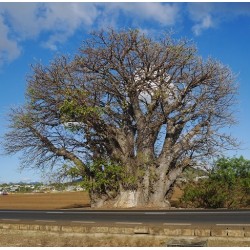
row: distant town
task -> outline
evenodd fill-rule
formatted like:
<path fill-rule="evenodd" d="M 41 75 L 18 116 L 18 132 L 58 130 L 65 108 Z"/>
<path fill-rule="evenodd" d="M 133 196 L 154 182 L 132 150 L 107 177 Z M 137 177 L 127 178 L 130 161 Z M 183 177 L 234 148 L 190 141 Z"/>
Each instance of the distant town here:
<path fill-rule="evenodd" d="M 43 183 L 37 182 L 25 183 L 21 182 L 19 183 L 6 183 L 0 184 L 0 195 L 5 195 L 13 193 L 37 193 L 56 192 L 60 192 L 64 191 L 68 192 L 75 191 L 82 191 L 86 190 L 78 183 L 80 182 L 60 183 L 45 184 Z"/>

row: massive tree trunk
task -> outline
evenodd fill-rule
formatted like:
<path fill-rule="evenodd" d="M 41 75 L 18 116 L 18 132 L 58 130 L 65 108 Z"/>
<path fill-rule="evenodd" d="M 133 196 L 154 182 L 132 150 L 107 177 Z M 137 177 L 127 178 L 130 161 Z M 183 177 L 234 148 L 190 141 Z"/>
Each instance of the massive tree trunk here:
<path fill-rule="evenodd" d="M 143 190 L 123 190 L 125 191 L 121 191 L 114 203 L 114 207 L 123 208 L 137 207 L 141 207 L 146 205 L 147 203 L 144 198 L 144 194 Z"/>
<path fill-rule="evenodd" d="M 136 185 L 131 187 L 131 189 L 129 185 L 124 185 L 120 184 L 119 189 L 116 195 L 117 196 L 103 195 L 98 194 L 95 196 L 92 195 L 93 207 L 103 207 L 128 208 L 138 207 L 161 208 L 170 208 L 169 196 L 174 186 L 175 181 L 182 172 L 190 163 L 190 159 L 185 159 L 177 164 L 176 165 L 176 160 L 172 157 L 163 158 L 155 164 L 152 164 L 152 159 L 146 158 L 146 161 L 143 162 L 143 169 L 142 171 L 143 175 L 138 175 L 136 181 Z M 144 151 L 150 155 L 150 148 Z M 142 167 L 140 166 L 133 165 L 133 169 Z M 141 162 L 141 156 L 139 160 L 134 162 Z"/>
<path fill-rule="evenodd" d="M 131 208 L 135 207 L 140 208 L 140 207 L 161 208 L 169 208 L 170 204 L 168 200 L 168 193 L 170 192 L 174 182 L 182 170 L 180 169 L 175 169 L 171 170 L 171 173 L 165 174 L 159 171 L 155 171 L 155 166 L 150 165 L 147 172 L 138 180 L 138 184 L 136 188 L 132 188 L 130 189 L 126 187 L 120 186 L 119 191 L 115 197 L 111 197 L 107 195 L 103 195 L 97 194 L 96 196 L 92 195 L 92 207 L 104 207 L 127 208 Z"/>

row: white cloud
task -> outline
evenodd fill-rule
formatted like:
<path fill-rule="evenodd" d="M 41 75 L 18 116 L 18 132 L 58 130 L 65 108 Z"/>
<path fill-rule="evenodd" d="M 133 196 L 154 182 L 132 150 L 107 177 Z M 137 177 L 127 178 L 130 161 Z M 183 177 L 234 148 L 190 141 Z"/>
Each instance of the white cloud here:
<path fill-rule="evenodd" d="M 42 27 L 44 27 L 44 30 L 53 31 L 53 34 L 49 38 L 49 39 L 43 44 L 49 48 L 54 49 L 56 48 L 56 44 L 65 42 L 69 37 L 73 35 L 76 30 L 81 27 L 88 28 L 92 26 L 95 21 L 97 17 L 98 13 L 97 7 L 93 4 L 87 4 L 71 3 L 60 3 L 62 4 L 54 3 L 47 3 L 46 6 L 46 13 L 40 22 Z"/>
<path fill-rule="evenodd" d="M 211 14 L 213 7 L 210 3 L 192 3 L 188 4 L 188 10 L 190 19 L 195 23 L 192 28 L 192 32 L 193 31 L 195 35 L 200 35 L 203 30 L 210 28 L 214 26 L 214 24 L 212 20 Z"/>
<path fill-rule="evenodd" d="M 203 30 L 213 27 L 213 23 L 210 15 L 207 15 L 203 17 L 198 24 L 196 24 L 192 27 L 192 31 L 193 31 L 196 36 L 197 34 L 197 36 L 201 34 Z"/>
<path fill-rule="evenodd" d="M 2 15 L 8 23 L 9 31 L 10 32 L 15 35 L 20 39 L 34 38 L 38 35 L 41 29 L 37 20 L 37 12 L 39 8 L 39 4 L 35 3 L 0 3 L 0 7 L 2 10 Z"/>
<path fill-rule="evenodd" d="M 177 17 L 178 11 L 177 5 L 173 4 L 166 4 L 160 3 L 154 2 L 156 3 L 145 2 L 147 3 L 131 3 L 124 6 L 123 10 L 132 14 L 135 15 L 141 19 L 148 20 L 152 20 L 158 22 L 163 25 L 165 26 L 172 25 L 175 23 Z"/>
<path fill-rule="evenodd" d="M 8 63 L 12 61 L 18 57 L 20 55 L 21 51 L 16 41 L 11 40 L 8 35 L 8 28 L 5 24 L 3 19 L 0 15 L 0 66 L 4 64 L 4 63 Z"/>
<path fill-rule="evenodd" d="M 118 27 L 117 23 L 121 13 L 131 18 L 132 22 L 136 22 L 153 21 L 163 26 L 174 25 L 179 11 L 176 4 L 154 3 L 78 3 L 57 3 L 39 3 L 35 2 L 23 3 L 6 3 L 0 3 L 0 58 L 2 61 L 9 62 L 15 59 L 20 55 L 22 42 L 32 39 L 34 40 L 39 39 L 39 43 L 43 46 L 52 50 L 56 50 L 58 45 L 64 42 L 79 29 L 89 29 L 95 26 L 103 28 L 110 27 Z M 120 23 L 121 27 L 124 24 Z"/>
<path fill-rule="evenodd" d="M 215 3 L 209 2 L 205 3 L 203 2 L 201 3 L 188 3 L 187 8 L 189 17 L 194 23 L 192 30 L 195 35 L 199 35 L 205 30 L 211 28 L 218 27 L 221 23 L 226 22 L 240 16 L 250 16 L 250 3 Z"/>
<path fill-rule="evenodd" d="M 16 3 L 0 3 L 0 58 L 2 62 L 10 62 L 17 58 L 20 54 L 20 46 L 22 42 L 31 39 L 37 39 L 41 34 L 46 33 L 46 39 L 40 43 L 47 48 L 55 50 L 58 44 L 66 41 L 79 28 L 87 28 L 91 26 L 96 19 L 98 12 L 96 5 L 92 3 Z"/>
<path fill-rule="evenodd" d="M 30 2 L 26 3 L 18 2 L 14 3 L 0 2 L 0 59 L 2 64 L 8 62 L 15 60 L 21 53 L 21 46 L 24 41 L 32 39 L 38 41 L 40 45 L 52 50 L 56 50 L 58 45 L 63 43 L 79 29 L 89 30 L 95 28 L 105 28 L 109 27 L 120 28 L 130 26 L 135 27 L 153 34 L 156 29 L 151 25 L 146 24 L 159 24 L 162 28 L 176 24 L 182 18 L 180 15 L 181 9 L 184 16 L 187 7 L 188 18 L 194 23 L 192 29 L 195 35 L 200 35 L 204 30 L 215 27 L 231 18 L 234 18 L 240 15 L 250 15 L 250 7 L 249 3 L 192 3 L 185 4 L 177 3 L 144 2 L 124 3 L 115 2 L 105 3 L 90 3 L 72 2 L 62 3 L 56 2 L 52 3 L 48 2 L 41 3 L 37 2 Z"/>
<path fill-rule="evenodd" d="M 45 44 L 48 44 L 48 47 L 52 48 L 56 48 L 56 42 L 62 41 L 63 42 L 75 32 L 78 27 L 83 26 L 88 26 L 92 25 L 97 15 L 97 10 L 94 4 L 68 3 L 12 3 L 10 4 L 4 3 L 0 5 L 1 6 L 6 16 L 8 16 L 9 27 L 13 33 L 14 33 L 22 40 L 37 38 L 41 33 L 46 32 L 53 33 Z"/>
<path fill-rule="evenodd" d="M 111 3 L 105 4 L 105 9 L 106 13 L 113 14 L 119 12 L 121 12 L 128 16 L 133 17 L 134 20 L 139 21 L 154 21 L 164 26 L 173 25 L 176 21 L 178 15 L 179 9 L 177 5 L 172 3 L 172 4 L 163 3 L 155 2 L 146 2 L 144 3 Z"/>

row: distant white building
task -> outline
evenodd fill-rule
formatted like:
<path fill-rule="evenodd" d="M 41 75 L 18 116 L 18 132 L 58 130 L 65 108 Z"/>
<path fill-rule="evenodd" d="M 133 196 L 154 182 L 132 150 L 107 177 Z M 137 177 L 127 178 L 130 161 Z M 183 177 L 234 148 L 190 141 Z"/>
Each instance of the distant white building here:
<path fill-rule="evenodd" d="M 204 179 L 208 179 L 210 177 L 206 176 L 198 176 L 196 177 L 195 177 L 194 181 L 197 182 L 200 180 Z"/>

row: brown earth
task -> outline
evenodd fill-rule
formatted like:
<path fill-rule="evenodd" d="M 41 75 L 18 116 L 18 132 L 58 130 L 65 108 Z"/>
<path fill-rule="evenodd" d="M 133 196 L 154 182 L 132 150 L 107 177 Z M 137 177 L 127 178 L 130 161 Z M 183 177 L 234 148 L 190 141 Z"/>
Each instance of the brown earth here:
<path fill-rule="evenodd" d="M 41 210 L 66 209 L 77 209 L 90 207 L 90 200 L 89 196 L 87 192 L 81 192 L 66 192 L 44 193 L 26 193 L 18 194 L 20 193 L 5 195 L 0 195 L 0 209 L 9 209 L 16 210 L 20 209 Z M 182 196 L 182 190 L 176 188 L 174 192 L 173 196 L 171 200 L 171 205 L 176 206 L 178 205 L 179 198 Z"/>
<path fill-rule="evenodd" d="M 16 210 L 21 209 L 42 210 L 65 209 L 69 209 L 89 207 L 90 205 L 90 200 L 87 192 L 59 192 L 57 193 L 40 193 L 18 194 L 0 195 L 0 209 L 11 209 Z"/>
<path fill-rule="evenodd" d="M 170 200 L 170 203 L 172 207 L 179 207 L 180 201 L 180 199 L 183 195 L 183 190 L 179 187 L 176 186 L 173 191 L 173 194 Z"/>

